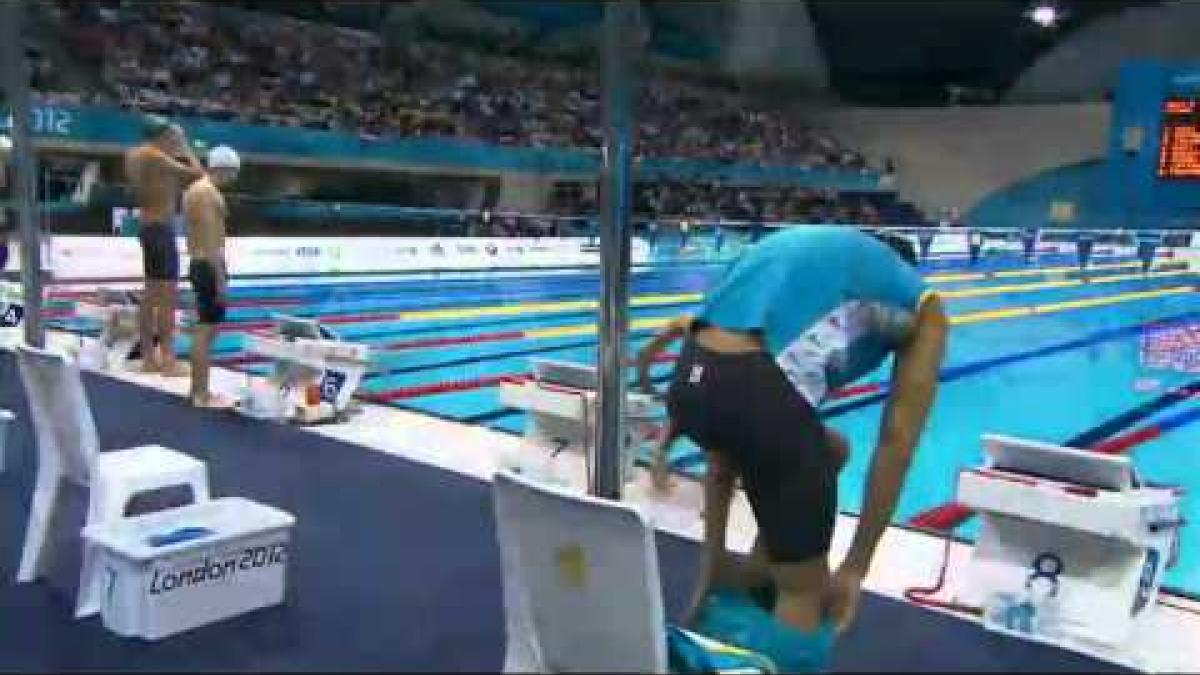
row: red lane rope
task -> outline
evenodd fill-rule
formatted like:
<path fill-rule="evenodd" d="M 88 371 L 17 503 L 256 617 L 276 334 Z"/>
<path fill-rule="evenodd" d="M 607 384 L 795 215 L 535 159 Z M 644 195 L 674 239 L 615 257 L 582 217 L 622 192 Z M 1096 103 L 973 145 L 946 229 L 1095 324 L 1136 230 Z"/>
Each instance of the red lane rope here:
<path fill-rule="evenodd" d="M 378 348 L 388 350 L 402 350 L 472 344 L 499 341 L 523 339 L 527 334 L 523 331 L 501 331 L 503 332 L 484 333 L 469 335 L 448 336 L 424 338 L 395 342 L 382 345 Z"/>
<path fill-rule="evenodd" d="M 1093 451 L 1105 454 L 1121 454 L 1130 448 L 1161 436 L 1163 429 L 1158 425 L 1154 425 L 1135 430 L 1122 436 L 1118 436 L 1091 447 Z"/>
<path fill-rule="evenodd" d="M 522 383 L 531 379 L 533 375 L 512 373 L 454 381 L 448 381 L 403 387 L 381 392 L 362 393 L 361 398 L 368 401 L 380 403 L 388 403 L 398 400 L 436 394 L 465 391 L 498 385 L 504 383 Z"/>
<path fill-rule="evenodd" d="M 521 383 L 532 379 L 532 374 L 523 372 L 510 372 L 496 375 L 460 380 L 453 380 L 409 386 L 364 394 L 363 399 L 383 403 L 429 395 L 486 388 L 506 383 Z M 678 354 L 663 353 L 655 356 L 652 361 L 656 363 L 672 362 L 678 359 Z"/>
<path fill-rule="evenodd" d="M 884 386 L 882 383 L 866 383 L 866 384 L 850 386 L 832 392 L 829 397 L 832 401 L 866 394 L 874 394 L 880 392 Z"/>
<path fill-rule="evenodd" d="M 301 299 L 291 298 L 279 298 L 275 299 L 257 298 L 243 298 L 234 300 L 228 303 L 228 307 L 264 307 L 287 306 L 298 306 L 304 304 Z"/>
<path fill-rule="evenodd" d="M 262 363 L 269 361 L 267 357 L 255 354 L 244 354 L 242 355 L 213 359 L 213 364 L 223 367 L 232 367 Z"/>

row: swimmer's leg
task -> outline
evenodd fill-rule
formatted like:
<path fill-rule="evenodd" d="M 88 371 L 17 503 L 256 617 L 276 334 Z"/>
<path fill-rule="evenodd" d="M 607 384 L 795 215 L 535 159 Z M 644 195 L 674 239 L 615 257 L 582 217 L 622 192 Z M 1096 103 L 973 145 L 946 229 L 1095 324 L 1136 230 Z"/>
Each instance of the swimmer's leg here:
<path fill-rule="evenodd" d="M 159 341 L 162 374 L 169 377 L 182 377 L 188 375 L 189 369 L 177 361 L 175 353 L 176 313 L 178 294 L 178 286 L 175 281 L 163 282 L 160 298 L 160 304 L 157 315 L 157 329 Z"/>
<path fill-rule="evenodd" d="M 814 632 L 822 625 L 824 618 L 823 602 L 830 575 L 826 555 L 819 555 L 799 563 L 775 563 L 771 565 L 771 575 L 777 590 L 773 615 L 779 622 L 805 632 Z"/>
<path fill-rule="evenodd" d="M 162 369 L 157 350 L 154 346 L 156 342 L 156 331 L 159 324 L 158 317 L 159 309 L 162 303 L 161 299 L 164 282 L 155 280 L 147 279 L 144 288 L 144 298 L 139 309 L 140 347 L 143 364 L 142 368 L 143 372 L 156 372 Z"/>
<path fill-rule="evenodd" d="M 212 324 L 198 323 L 193 328 L 193 341 L 191 351 L 191 384 L 189 397 L 192 405 L 199 407 L 226 407 L 224 402 L 213 396 L 210 391 L 210 373 L 211 347 L 218 327 Z"/>
<path fill-rule="evenodd" d="M 773 579 L 772 570 L 761 535 L 756 540 L 749 559 L 745 561 L 740 580 L 740 587 L 747 589 L 753 599 L 766 611 L 774 612 L 778 590 Z M 849 443 L 841 433 L 831 427 L 825 426 L 825 433 L 836 469 L 839 473 L 847 462 L 850 451 Z"/>
<path fill-rule="evenodd" d="M 729 576 L 729 555 L 725 545 L 729 510 L 734 494 L 737 475 L 729 461 L 718 452 L 706 450 L 707 469 L 704 480 L 703 547 L 700 573 L 692 599 L 681 619 L 681 625 L 690 625 L 713 587 Z"/>

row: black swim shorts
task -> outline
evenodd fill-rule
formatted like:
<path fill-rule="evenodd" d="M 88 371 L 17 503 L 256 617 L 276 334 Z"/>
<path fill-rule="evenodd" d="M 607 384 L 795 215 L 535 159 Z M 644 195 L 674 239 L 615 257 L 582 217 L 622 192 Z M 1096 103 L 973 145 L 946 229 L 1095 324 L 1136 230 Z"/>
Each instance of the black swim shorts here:
<path fill-rule="evenodd" d="M 740 477 L 771 561 L 778 563 L 798 563 L 828 553 L 835 523 L 837 491 L 837 463 L 816 410 L 796 390 L 770 355 L 764 352 L 723 354 L 706 350 L 690 337 L 684 342 L 667 399 L 669 413 L 681 432 L 698 445 L 730 462 Z"/>
<path fill-rule="evenodd" d="M 195 297 L 197 319 L 198 323 L 210 325 L 223 323 L 226 313 L 226 306 L 222 295 L 219 290 L 217 272 L 213 264 L 209 260 L 192 259 L 189 266 L 189 277 Z"/>
<path fill-rule="evenodd" d="M 150 224 L 141 224 L 138 237 L 142 247 L 144 276 L 149 280 L 162 281 L 179 281 L 179 252 L 174 230 L 170 225 Z"/>

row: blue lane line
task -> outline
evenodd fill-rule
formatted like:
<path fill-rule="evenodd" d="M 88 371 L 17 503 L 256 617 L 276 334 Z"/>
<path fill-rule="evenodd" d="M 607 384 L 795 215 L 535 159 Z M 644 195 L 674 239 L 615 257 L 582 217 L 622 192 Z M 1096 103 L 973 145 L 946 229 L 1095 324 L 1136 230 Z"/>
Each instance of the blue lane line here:
<path fill-rule="evenodd" d="M 313 303 L 275 307 L 237 307 L 235 323 L 259 320 L 280 313 L 302 316 L 313 316 L 333 312 L 345 314 L 443 309 L 473 308 L 482 303 L 506 303 L 539 302 L 557 300 L 576 300 L 600 292 L 597 284 L 571 286 L 561 284 L 553 287 L 537 287 L 515 292 L 511 289 L 486 292 L 475 290 L 464 292 L 429 294 L 414 298 L 372 297 L 368 294 L 344 298 L 324 297 Z M 634 284 L 631 291 L 638 294 L 657 293 L 698 293 L 704 291 L 700 283 L 684 283 L 656 284 Z"/>
<path fill-rule="evenodd" d="M 503 418 L 522 414 L 526 411 L 506 407 L 502 407 L 494 410 L 463 418 L 460 421 L 464 423 L 480 425 L 496 422 Z"/>
<path fill-rule="evenodd" d="M 385 376 L 406 374 L 451 367 L 476 364 L 569 349 L 592 347 L 599 345 L 599 340 L 595 338 L 586 340 L 501 352 L 480 354 L 438 362 L 376 371 L 369 373 L 364 377 L 364 381 Z M 658 329 L 654 328 L 631 330 L 627 331 L 627 338 L 631 339 L 648 336 L 657 333 Z"/>
<path fill-rule="evenodd" d="M 1076 435 L 1063 444 L 1069 447 L 1087 448 L 1111 437 L 1140 421 L 1179 402 L 1183 401 L 1200 392 L 1200 380 L 1196 380 L 1166 392 L 1151 400 L 1105 421 Z"/>
<path fill-rule="evenodd" d="M 1026 351 L 944 369 L 940 378 L 943 383 L 959 379 L 1001 366 L 1078 349 L 1099 343 L 1133 335 L 1150 325 L 1175 323 L 1200 316 L 1196 311 L 1114 329 L 1103 330 L 1081 338 L 1033 350 Z M 886 400 L 889 388 L 885 385 L 879 393 L 855 401 L 826 408 L 821 413 L 823 418 L 833 418 Z"/>
<path fill-rule="evenodd" d="M 1189 312 L 1174 316 L 1118 328 L 1099 331 L 1084 337 L 1040 348 L 993 358 L 944 369 L 939 380 L 944 383 L 975 375 L 987 370 L 1027 360 L 1049 356 L 1136 334 L 1149 325 L 1167 325 L 1180 322 L 1200 316 L 1200 312 Z M 878 393 L 849 402 L 828 407 L 821 411 L 822 418 L 829 419 L 885 401 L 889 392 L 886 386 Z M 522 414 L 520 410 L 508 408 L 499 409 L 464 418 L 464 422 L 478 424 L 490 423 L 510 415 Z"/>
<path fill-rule="evenodd" d="M 436 279 L 372 281 L 304 285 L 236 286 L 231 289 L 233 298 L 260 297 L 275 299 L 301 298 L 316 294 L 322 295 L 341 292 L 346 293 L 361 293 L 366 289 L 374 293 L 419 293 L 438 294 L 448 291 L 467 291 L 479 286 L 494 286 L 498 287 L 555 285 L 562 281 L 599 280 L 595 272 L 574 275 L 551 275 L 496 277 L 483 277 L 467 279 Z M 679 269 L 667 270 L 646 269 L 632 272 L 633 281 L 675 277 L 688 271 Z M 691 273 L 700 274 L 713 274 L 718 270 L 696 269 Z M 310 275 L 302 275 L 307 278 L 323 275 Z M 459 288 L 446 288 L 455 285 Z"/>
<path fill-rule="evenodd" d="M 439 362 L 411 366 L 395 369 L 385 368 L 366 375 L 368 380 L 383 376 L 407 374 L 440 368 L 493 362 L 505 359 L 545 353 L 562 349 L 587 347 L 598 345 L 598 339 L 563 344 L 559 346 L 551 345 L 491 353 L 480 354 Z M 943 372 L 943 379 L 956 379 L 962 376 L 958 371 L 963 368 L 970 368 L 982 369 L 1027 358 L 1024 353 L 1016 354 L 948 369 Z M 886 395 L 886 388 L 878 398 L 854 401 L 851 405 L 867 405 L 880 400 Z M 630 337 L 649 335 L 652 331 L 631 331 Z M 846 411 L 836 407 L 832 409 L 838 416 Z M 971 374 L 969 369 L 965 374 Z"/>
<path fill-rule="evenodd" d="M 1200 408 L 1195 408 L 1190 410 L 1182 411 L 1163 418 L 1158 421 L 1157 425 L 1160 435 L 1175 430 L 1200 419 Z"/>

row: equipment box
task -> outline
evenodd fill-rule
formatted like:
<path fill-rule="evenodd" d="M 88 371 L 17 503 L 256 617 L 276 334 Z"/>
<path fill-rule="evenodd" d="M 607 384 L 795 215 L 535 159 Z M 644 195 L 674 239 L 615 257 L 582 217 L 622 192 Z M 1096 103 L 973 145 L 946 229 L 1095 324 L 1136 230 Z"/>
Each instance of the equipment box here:
<path fill-rule="evenodd" d="M 94 547 L 98 567 L 103 577 L 102 621 L 105 627 L 122 636 L 154 640 L 283 602 L 291 531 L 295 519 L 286 512 L 241 498 L 221 498 L 134 517 L 94 524 L 83 531 L 84 540 Z"/>

